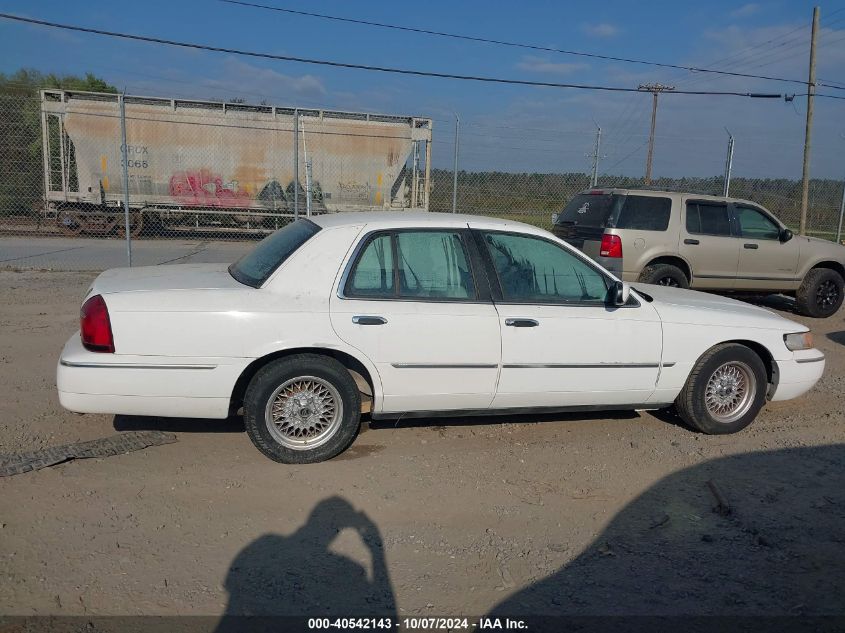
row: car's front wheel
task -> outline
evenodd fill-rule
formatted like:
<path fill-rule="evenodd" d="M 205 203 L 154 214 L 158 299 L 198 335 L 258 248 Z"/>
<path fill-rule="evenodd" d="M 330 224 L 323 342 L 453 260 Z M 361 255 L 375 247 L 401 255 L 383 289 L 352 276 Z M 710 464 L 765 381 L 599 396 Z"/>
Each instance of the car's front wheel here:
<path fill-rule="evenodd" d="M 804 315 L 817 318 L 825 318 L 831 316 L 837 312 L 843 303 L 843 277 L 835 270 L 824 268 L 815 268 L 808 272 L 796 294 L 796 301 L 799 312 Z"/>
<path fill-rule="evenodd" d="M 688 425 L 706 434 L 725 434 L 738 432 L 746 427 L 755 419 L 765 402 L 768 384 L 766 370 L 761 358 L 752 350 L 740 344 L 723 344 L 710 349 L 697 362 L 675 402 L 679 414 Z"/>
<path fill-rule="evenodd" d="M 312 463 L 329 459 L 345 450 L 356 437 L 360 424 L 360 393 L 354 380 L 342 364 L 331 358 L 314 354 L 298 354 L 271 362 L 259 370 L 249 383 L 244 399 L 244 421 L 247 432 L 254 445 L 267 457 L 281 463 Z"/>

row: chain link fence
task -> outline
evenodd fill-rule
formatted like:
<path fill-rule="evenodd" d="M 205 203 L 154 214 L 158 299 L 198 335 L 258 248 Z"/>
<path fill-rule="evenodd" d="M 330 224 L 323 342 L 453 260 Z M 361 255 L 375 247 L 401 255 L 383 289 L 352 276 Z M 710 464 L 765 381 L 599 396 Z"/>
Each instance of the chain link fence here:
<path fill-rule="evenodd" d="M 657 155 L 691 156 L 666 170 L 686 176 L 662 176 L 658 159 L 652 183 L 631 174 L 643 172 L 649 138 L 624 128 L 602 137 L 597 129 L 554 130 L 501 123 L 463 122 L 459 132 L 454 120 L 176 99 L 144 98 L 103 93 L 44 90 L 38 93 L 0 93 L 0 266 L 42 263 L 7 237 L 20 235 L 96 241 L 113 249 L 91 268 L 125 264 L 133 245 L 137 253 L 150 252 L 155 241 L 158 255 L 136 259 L 136 264 L 184 260 L 176 242 L 183 239 L 190 261 L 197 261 L 190 244 L 243 243 L 243 248 L 221 247 L 216 257 L 232 260 L 253 241 L 299 216 L 363 210 L 423 210 L 479 214 L 509 218 L 550 229 L 552 214 L 561 210 L 572 197 L 589 186 L 662 189 L 721 195 L 725 185 L 727 138 L 692 139 L 656 136 Z M 797 232 L 801 205 L 800 173 L 793 178 L 765 177 L 765 165 L 746 158 L 761 151 L 738 138 L 729 195 L 759 202 Z M 843 180 L 812 179 L 807 223 L 809 235 L 840 240 Z M 56 242 L 56 252 L 77 248 Z M 788 148 L 800 156 L 801 146 Z"/>

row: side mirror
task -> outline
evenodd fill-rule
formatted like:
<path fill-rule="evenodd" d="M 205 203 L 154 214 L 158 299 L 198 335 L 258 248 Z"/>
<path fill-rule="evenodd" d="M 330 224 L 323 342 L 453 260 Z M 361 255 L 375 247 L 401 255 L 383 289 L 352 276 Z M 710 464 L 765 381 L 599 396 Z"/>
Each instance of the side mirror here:
<path fill-rule="evenodd" d="M 558 221 L 559 217 L 559 214 L 557 213 L 553 213 L 551 217 L 552 223 L 554 225 L 556 225 Z"/>
<path fill-rule="evenodd" d="M 792 231 L 786 228 L 781 230 L 779 235 L 779 239 L 781 243 L 785 243 L 792 239 L 794 235 Z"/>
<path fill-rule="evenodd" d="M 613 305 L 618 306 L 622 306 L 626 304 L 630 296 L 631 287 L 628 283 L 620 281 L 615 281 L 611 287 L 610 292 Z"/>

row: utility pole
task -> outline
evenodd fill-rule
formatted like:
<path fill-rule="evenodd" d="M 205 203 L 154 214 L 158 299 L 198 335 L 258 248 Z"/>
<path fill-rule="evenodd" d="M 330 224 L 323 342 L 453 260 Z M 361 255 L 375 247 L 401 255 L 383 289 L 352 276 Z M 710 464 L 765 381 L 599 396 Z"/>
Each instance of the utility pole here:
<path fill-rule="evenodd" d="M 810 49 L 809 73 L 807 87 L 807 102 L 805 136 L 802 177 L 802 193 L 799 234 L 805 235 L 806 231 L 809 191 L 810 165 L 811 141 L 814 107 L 814 99 L 816 88 L 816 49 L 820 9 L 817 5 L 813 11 L 812 27 Z"/>
<path fill-rule="evenodd" d="M 729 196 L 734 148 L 734 138 L 728 129 L 726 127 L 725 129 L 729 136 L 724 179 L 723 194 L 724 198 Z"/>
<path fill-rule="evenodd" d="M 645 176 L 644 181 L 645 185 L 651 185 L 654 144 L 658 98 L 660 92 L 675 90 L 674 86 L 670 86 L 657 83 L 652 84 L 642 84 L 637 88 L 642 91 L 652 92 L 653 98 L 653 102 L 649 143 Z"/>
<path fill-rule="evenodd" d="M 593 157 L 590 187 L 597 187 L 598 169 L 600 155 L 601 139 L 602 132 L 601 127 L 597 125 L 597 129 Z"/>
<path fill-rule="evenodd" d="M 460 121 L 457 112 L 455 115 L 455 127 L 454 150 L 453 179 L 452 206 L 452 213 L 456 213 L 457 207 L 457 194 L 458 176 L 459 154 L 459 123 Z"/>
<path fill-rule="evenodd" d="M 299 116 L 298 109 L 295 108 L 293 118 L 293 163 L 294 203 L 294 219 L 298 221 L 299 215 L 299 195 L 298 193 L 299 185 Z"/>

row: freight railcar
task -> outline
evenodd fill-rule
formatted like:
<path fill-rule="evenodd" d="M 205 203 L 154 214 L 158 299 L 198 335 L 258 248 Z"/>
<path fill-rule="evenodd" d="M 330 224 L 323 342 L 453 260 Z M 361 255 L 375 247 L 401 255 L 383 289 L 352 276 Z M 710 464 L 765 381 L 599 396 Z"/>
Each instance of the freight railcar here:
<path fill-rule="evenodd" d="M 273 230 L 296 214 L 383 209 L 428 209 L 432 124 L 428 118 L 175 99 L 124 96 L 123 115 L 118 94 L 49 90 L 41 91 L 42 134 L 44 161 L 45 210 L 66 234 L 124 232 L 124 161 L 127 166 L 130 231 L 136 235 L 151 224 L 161 229 Z M 125 119 L 126 143 L 122 143 L 121 119 Z"/>

